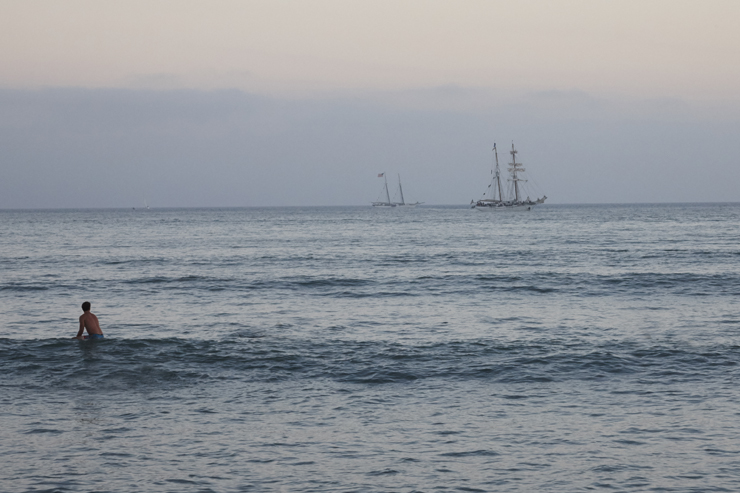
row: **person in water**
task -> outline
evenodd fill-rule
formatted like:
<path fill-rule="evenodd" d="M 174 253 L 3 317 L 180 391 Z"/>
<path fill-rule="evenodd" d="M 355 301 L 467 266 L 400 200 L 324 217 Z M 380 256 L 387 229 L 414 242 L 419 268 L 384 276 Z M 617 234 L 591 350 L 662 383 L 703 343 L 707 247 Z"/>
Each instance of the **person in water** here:
<path fill-rule="evenodd" d="M 98 319 L 94 313 L 90 312 L 91 304 L 87 301 L 82 304 L 83 314 L 79 318 L 80 324 L 78 334 L 73 338 L 80 339 L 84 339 L 83 332 L 86 328 L 88 334 L 87 339 L 100 339 L 104 338 L 103 332 L 100 328 Z"/>

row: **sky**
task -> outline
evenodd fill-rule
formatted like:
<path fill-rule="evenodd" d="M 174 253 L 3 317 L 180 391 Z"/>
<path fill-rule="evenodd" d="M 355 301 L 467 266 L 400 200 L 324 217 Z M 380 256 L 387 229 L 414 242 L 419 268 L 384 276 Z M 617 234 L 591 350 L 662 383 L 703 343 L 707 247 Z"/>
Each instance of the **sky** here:
<path fill-rule="evenodd" d="M 615 2 L 586 0 L 418 1 L 200 1 L 2 0 L 0 10 L 0 208 L 274 206 L 369 205 L 381 193 L 383 171 L 394 188 L 400 174 L 407 200 L 436 204 L 465 204 L 482 196 L 490 175 L 493 142 L 501 149 L 515 143 L 532 182 L 549 197 L 548 203 L 740 202 L 740 29 L 740 1 L 626 0 Z"/>

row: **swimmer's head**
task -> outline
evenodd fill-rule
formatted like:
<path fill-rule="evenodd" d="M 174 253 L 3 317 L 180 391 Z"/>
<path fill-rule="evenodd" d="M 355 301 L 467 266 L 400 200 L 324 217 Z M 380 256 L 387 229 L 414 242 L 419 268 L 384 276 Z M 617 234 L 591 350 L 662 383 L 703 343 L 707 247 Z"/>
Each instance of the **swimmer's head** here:
<path fill-rule="evenodd" d="M 85 312 L 90 310 L 91 306 L 90 302 L 87 302 L 87 301 L 82 304 L 82 308 Z"/>

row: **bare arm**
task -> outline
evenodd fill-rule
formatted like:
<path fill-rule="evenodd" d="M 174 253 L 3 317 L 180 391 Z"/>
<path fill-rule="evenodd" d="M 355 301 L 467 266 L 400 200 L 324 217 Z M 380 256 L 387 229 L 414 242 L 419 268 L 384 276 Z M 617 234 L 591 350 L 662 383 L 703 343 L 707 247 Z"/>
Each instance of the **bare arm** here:
<path fill-rule="evenodd" d="M 77 334 L 74 338 L 77 339 L 82 339 L 82 335 L 85 327 L 84 326 L 84 322 L 83 317 L 82 315 L 79 319 L 80 327 L 79 325 L 79 330 Z"/>

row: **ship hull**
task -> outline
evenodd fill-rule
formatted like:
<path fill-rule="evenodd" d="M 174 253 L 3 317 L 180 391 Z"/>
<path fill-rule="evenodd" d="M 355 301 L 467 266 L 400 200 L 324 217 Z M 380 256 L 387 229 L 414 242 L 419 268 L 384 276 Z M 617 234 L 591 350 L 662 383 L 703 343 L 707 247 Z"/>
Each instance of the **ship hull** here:
<path fill-rule="evenodd" d="M 523 204 L 521 205 L 501 206 L 497 207 L 487 206 L 475 206 L 474 209 L 484 212 L 518 212 L 529 211 L 534 208 L 536 204 Z"/>

